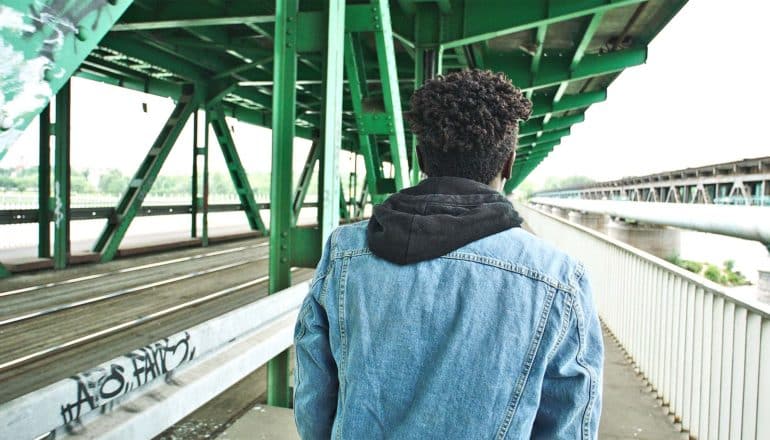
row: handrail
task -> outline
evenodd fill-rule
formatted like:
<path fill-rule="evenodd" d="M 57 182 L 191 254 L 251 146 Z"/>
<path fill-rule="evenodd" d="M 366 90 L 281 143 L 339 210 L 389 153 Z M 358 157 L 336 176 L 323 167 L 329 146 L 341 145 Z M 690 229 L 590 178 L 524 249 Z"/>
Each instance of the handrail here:
<path fill-rule="evenodd" d="M 62 380 L 0 405 L 0 425 L 4 433 L 13 433 L 13 438 L 32 439 L 53 431 L 57 439 L 78 425 L 86 425 L 89 435 L 101 438 L 152 438 L 261 366 L 274 356 L 291 346 L 293 342 L 293 329 L 300 305 L 308 290 L 308 282 L 303 282 L 282 291 L 111 360 L 67 379 Z"/>
<path fill-rule="evenodd" d="M 594 288 L 594 298 L 603 321 L 630 356 L 658 396 L 691 435 L 700 439 L 717 438 L 770 438 L 770 373 L 770 306 L 754 300 L 738 297 L 723 287 L 694 275 L 672 264 L 592 230 L 526 206 L 516 206 L 529 226 L 537 235 L 583 261 Z"/>

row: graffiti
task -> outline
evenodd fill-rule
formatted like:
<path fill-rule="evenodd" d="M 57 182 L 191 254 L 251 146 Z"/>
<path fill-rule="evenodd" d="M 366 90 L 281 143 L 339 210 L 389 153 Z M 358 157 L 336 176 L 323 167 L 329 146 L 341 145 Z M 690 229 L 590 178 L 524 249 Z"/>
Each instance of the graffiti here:
<path fill-rule="evenodd" d="M 101 407 L 113 400 L 160 377 L 170 380 L 170 373 L 179 366 L 193 359 L 195 354 L 195 348 L 191 343 L 189 333 L 185 332 L 174 342 L 170 337 L 133 351 L 116 360 L 108 365 L 104 365 L 72 377 L 77 385 L 74 399 L 60 406 L 61 417 L 65 425 L 78 421 L 81 415 Z"/>
<path fill-rule="evenodd" d="M 19 137 L 28 123 L 50 100 L 55 91 L 49 82 L 57 79 L 56 90 L 71 72 L 57 64 L 57 56 L 64 57 L 64 52 L 78 53 L 78 40 L 86 40 L 90 34 L 96 31 L 109 3 L 105 0 L 78 1 L 72 0 L 32 0 L 25 11 L 15 9 L 9 6 L 0 5 L 0 57 L 3 61 L 0 68 L 0 155 Z M 82 26 L 83 19 L 96 11 L 96 17 L 90 29 Z M 72 51 L 65 50 L 65 43 L 69 35 L 74 35 Z M 88 54 L 83 52 L 78 58 L 83 58 Z M 115 21 L 110 17 L 110 23 Z"/>

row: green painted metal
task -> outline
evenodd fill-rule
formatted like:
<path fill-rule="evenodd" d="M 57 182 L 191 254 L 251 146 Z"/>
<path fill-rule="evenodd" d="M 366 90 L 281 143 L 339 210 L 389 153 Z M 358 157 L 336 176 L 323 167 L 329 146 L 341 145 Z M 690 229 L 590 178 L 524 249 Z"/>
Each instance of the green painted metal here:
<path fill-rule="evenodd" d="M 210 112 L 206 110 L 205 115 L 204 144 L 199 154 L 203 156 L 203 167 L 202 194 L 200 198 L 202 213 L 202 220 L 201 243 L 204 248 L 209 245 L 208 235 L 208 224 L 209 202 L 209 156 L 210 134 L 209 126 L 210 128 Z"/>
<path fill-rule="evenodd" d="M 520 125 L 520 135 L 522 136 L 534 133 L 552 131 L 567 128 L 576 123 L 583 122 L 585 117 L 583 113 L 556 118 L 554 118 L 545 124 L 542 120 L 530 120 L 521 124 Z"/>
<path fill-rule="evenodd" d="M 12 274 L 1 262 L 0 265 L 0 279 L 3 278 L 5 278 L 11 276 Z"/>
<path fill-rule="evenodd" d="M 364 117 L 363 102 L 368 93 L 366 86 L 365 68 L 363 64 L 363 56 L 361 52 L 360 45 L 356 44 L 356 37 L 351 33 L 346 33 L 345 40 L 345 58 L 346 74 L 350 91 L 353 111 L 356 116 L 359 152 L 363 155 L 366 172 L 366 180 L 369 188 L 373 188 L 373 202 L 379 201 L 379 196 L 376 191 L 378 183 L 383 177 L 378 152 L 371 142 L 371 136 L 361 129 Z"/>
<path fill-rule="evenodd" d="M 10 57 L 3 60 L 4 71 L 1 103 L 6 104 L 0 115 L 0 156 L 18 138 L 29 123 L 48 103 L 53 95 L 64 85 L 89 53 L 131 3 L 131 0 L 90 1 L 62 0 L 9 0 L 0 5 L 0 41 L 4 42 L 4 55 Z"/>
<path fill-rule="evenodd" d="M 343 195 L 339 171 L 339 158 L 342 140 L 343 97 L 345 21 L 345 0 L 328 0 L 326 54 L 326 61 L 324 67 L 324 104 L 322 133 L 323 161 L 323 170 L 321 174 L 323 181 L 319 195 L 319 200 L 322 204 L 321 240 L 323 244 L 338 225 L 340 220 L 340 210 L 332 208 Z"/>
<path fill-rule="evenodd" d="M 315 164 L 318 162 L 321 155 L 321 148 L 318 141 L 314 141 L 312 144 L 306 160 L 296 189 L 294 195 L 292 205 L 292 226 L 296 226 L 302 206 L 304 202 L 308 189 L 312 180 Z M 319 211 L 322 209 L 319 205 Z M 322 224 L 320 220 L 318 224 Z"/>
<path fill-rule="evenodd" d="M 142 203 L 145 197 L 150 190 L 163 164 L 189 117 L 197 108 L 199 100 L 192 87 L 188 86 L 149 151 L 139 168 L 130 182 L 117 207 L 115 218 L 109 220 L 94 247 L 94 251 L 101 253 L 100 261 L 105 262 L 113 259 L 123 238 Z"/>
<path fill-rule="evenodd" d="M 177 2 L 147 3 L 153 7 L 146 9 L 132 9 L 126 13 L 121 22 L 114 26 L 111 31 L 124 31 L 147 30 L 186 27 L 236 25 L 247 23 L 270 23 L 276 20 L 268 3 L 255 1 L 222 3 L 218 2 Z"/>
<path fill-rule="evenodd" d="M 71 102 L 70 83 L 66 82 L 60 89 L 56 96 L 55 119 L 54 204 L 54 236 L 53 257 L 55 269 L 63 269 L 68 265 L 70 248 L 70 140 Z"/>
<path fill-rule="evenodd" d="M 395 51 L 393 43 L 393 35 L 390 16 L 390 8 L 387 0 L 372 0 L 372 9 L 374 21 L 374 34 L 377 52 L 385 112 L 389 114 L 393 123 L 393 131 L 389 136 L 390 158 L 395 170 L 395 186 L 397 191 L 409 185 L 409 175 L 404 127 L 403 123 Z"/>
<path fill-rule="evenodd" d="M 226 165 L 240 202 L 243 207 L 251 229 L 260 231 L 264 235 L 268 234 L 260 215 L 259 208 L 254 197 L 253 191 L 235 146 L 221 106 L 215 106 L 211 111 L 209 118 L 210 123 L 221 149 Z"/>
<path fill-rule="evenodd" d="M 191 237 L 197 237 L 197 219 L 198 211 L 200 207 L 198 195 L 199 193 L 199 180 L 198 163 L 199 151 L 198 147 L 199 127 L 199 112 L 196 110 L 193 114 L 193 131 L 192 154 L 191 191 Z"/>
<path fill-rule="evenodd" d="M 533 98 L 533 109 L 531 118 L 536 118 L 545 116 L 549 114 L 583 109 L 593 104 L 605 101 L 607 97 L 607 90 L 601 90 L 597 91 L 581 93 L 572 95 L 565 95 L 557 102 L 553 102 L 553 97 Z"/>
<path fill-rule="evenodd" d="M 51 201 L 51 156 L 50 145 L 51 137 L 50 104 L 43 109 L 40 114 L 39 121 L 39 154 L 38 177 L 38 258 L 51 258 L 51 240 L 50 233 L 51 211 L 50 207 Z"/>
<path fill-rule="evenodd" d="M 448 22 L 446 27 L 442 33 L 442 47 L 447 49 L 468 44 L 479 43 L 493 38 L 511 34 L 545 25 L 549 25 L 584 16 L 612 10 L 643 2 L 647 0 L 585 0 L 545 2 L 540 0 L 519 0 L 513 5 L 507 0 L 488 0 L 483 2 L 475 1 L 467 1 L 463 3 L 463 10 L 458 12 L 462 18 Z"/>
<path fill-rule="evenodd" d="M 321 228 L 304 226 L 292 228 L 291 232 L 292 238 L 291 246 L 292 264 L 297 267 L 314 268 L 316 267 L 321 257 L 321 253 L 323 248 L 321 238 Z"/>
<path fill-rule="evenodd" d="M 276 0 L 276 14 L 274 49 L 274 80 L 272 108 L 273 150 L 272 157 L 269 276 L 269 293 L 274 293 L 290 286 L 291 251 L 292 193 L 292 170 L 293 144 L 295 131 L 297 62 L 296 39 L 297 32 L 298 0 Z M 290 407 L 289 371 L 288 350 L 277 356 L 268 363 L 267 384 L 267 397 L 269 405 Z"/>

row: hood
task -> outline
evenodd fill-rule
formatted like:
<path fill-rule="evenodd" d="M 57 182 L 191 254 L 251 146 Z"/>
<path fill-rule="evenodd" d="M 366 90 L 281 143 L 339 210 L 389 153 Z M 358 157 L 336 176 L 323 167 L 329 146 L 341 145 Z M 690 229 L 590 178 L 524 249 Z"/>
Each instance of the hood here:
<path fill-rule="evenodd" d="M 444 255 L 478 239 L 521 225 L 522 220 L 509 201 L 501 194 L 488 186 L 469 179 L 453 177 L 436 177 L 426 179 L 416 186 L 405 189 L 391 196 L 382 204 L 374 207 L 373 214 L 368 224 L 367 233 L 368 246 L 375 255 L 392 262 L 403 265 L 431 259 Z"/>

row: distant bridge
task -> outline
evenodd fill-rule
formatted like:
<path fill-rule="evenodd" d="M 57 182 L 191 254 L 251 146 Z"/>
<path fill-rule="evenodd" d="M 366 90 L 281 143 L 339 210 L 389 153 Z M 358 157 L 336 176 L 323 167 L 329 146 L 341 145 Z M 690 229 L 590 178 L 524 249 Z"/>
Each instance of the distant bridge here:
<path fill-rule="evenodd" d="M 617 180 L 563 188 L 555 191 L 536 193 L 539 197 L 578 198 L 596 200 L 625 200 L 643 202 L 720 204 L 770 206 L 770 156 L 665 172 L 637 177 L 627 177 Z"/>

